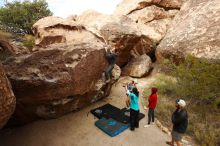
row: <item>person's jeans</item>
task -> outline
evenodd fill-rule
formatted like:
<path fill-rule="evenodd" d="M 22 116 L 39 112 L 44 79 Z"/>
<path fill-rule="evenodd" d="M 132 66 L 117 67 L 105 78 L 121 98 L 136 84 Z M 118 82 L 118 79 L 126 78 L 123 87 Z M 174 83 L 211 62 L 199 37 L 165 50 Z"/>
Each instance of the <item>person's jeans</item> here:
<path fill-rule="evenodd" d="M 149 125 L 151 121 L 154 122 L 155 115 L 154 114 L 154 109 L 149 108 L 148 113 L 148 123 Z"/>
<path fill-rule="evenodd" d="M 111 78 L 113 67 L 114 69 L 114 64 L 110 64 L 106 70 L 105 72 L 105 76 L 106 80 L 107 80 Z"/>
<path fill-rule="evenodd" d="M 134 129 L 139 127 L 139 119 L 138 118 L 139 114 L 139 110 L 137 111 L 136 111 L 132 109 L 130 109 L 130 129 L 133 130 L 134 130 Z"/>

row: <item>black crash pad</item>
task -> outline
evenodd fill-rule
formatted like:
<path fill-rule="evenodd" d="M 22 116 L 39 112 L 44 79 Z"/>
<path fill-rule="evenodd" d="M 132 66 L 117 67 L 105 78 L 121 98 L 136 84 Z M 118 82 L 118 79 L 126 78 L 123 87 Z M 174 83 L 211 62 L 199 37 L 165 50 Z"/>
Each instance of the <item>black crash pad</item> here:
<path fill-rule="evenodd" d="M 120 109 L 110 104 L 106 104 L 102 106 L 91 110 L 91 113 L 95 116 L 100 119 L 102 118 L 106 118 L 107 119 L 111 118 L 117 121 L 122 123 L 127 124 L 129 123 L 129 109 L 123 108 L 124 109 Z M 146 116 L 142 113 L 140 113 L 139 116 L 139 120 L 143 119 Z"/>

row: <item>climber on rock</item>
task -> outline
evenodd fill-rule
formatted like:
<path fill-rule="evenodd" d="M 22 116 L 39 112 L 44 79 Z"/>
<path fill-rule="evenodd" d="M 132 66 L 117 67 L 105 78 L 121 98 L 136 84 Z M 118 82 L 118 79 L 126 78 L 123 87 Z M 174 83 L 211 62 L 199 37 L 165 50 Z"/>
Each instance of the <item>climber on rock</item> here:
<path fill-rule="evenodd" d="M 114 50 L 107 49 L 106 54 L 106 58 L 109 64 L 106 70 L 105 71 L 105 81 L 106 83 L 110 82 L 112 74 L 112 71 L 116 62 L 116 60 L 118 55 L 117 51 L 116 53 L 114 48 Z"/>

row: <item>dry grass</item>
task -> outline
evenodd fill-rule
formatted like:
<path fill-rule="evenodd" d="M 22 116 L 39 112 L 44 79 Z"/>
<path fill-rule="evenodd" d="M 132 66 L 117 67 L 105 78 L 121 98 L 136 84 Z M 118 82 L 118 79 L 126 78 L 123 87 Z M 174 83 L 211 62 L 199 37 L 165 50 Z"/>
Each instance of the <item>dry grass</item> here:
<path fill-rule="evenodd" d="M 12 34 L 7 32 L 1 31 L 0 29 L 0 38 L 7 39 L 11 38 L 12 36 Z"/>
<path fill-rule="evenodd" d="M 24 35 L 23 40 L 23 45 L 29 49 L 31 51 L 35 43 L 35 39 L 34 36 L 30 35 Z"/>
<path fill-rule="evenodd" d="M 188 128 L 186 134 L 189 135 L 195 139 L 201 146 L 215 146 L 219 144 L 220 132 L 220 113 L 219 109 L 213 108 L 213 105 L 196 104 L 186 99 L 188 104 L 190 102 L 192 103 L 190 104 L 186 107 L 189 115 L 189 123 Z M 171 80 L 170 76 L 162 75 L 150 86 L 154 86 L 158 87 L 158 104 L 156 110 L 156 115 L 157 117 L 162 123 L 164 125 L 171 129 L 172 125 L 171 121 L 171 117 L 172 113 L 175 109 L 175 101 L 178 97 L 176 96 L 174 91 L 172 91 L 172 86 L 175 86 L 175 80 Z M 143 95 L 143 104 L 145 104 L 146 106 L 148 95 L 149 97 L 150 93 L 149 88 L 148 90 L 144 90 Z"/>

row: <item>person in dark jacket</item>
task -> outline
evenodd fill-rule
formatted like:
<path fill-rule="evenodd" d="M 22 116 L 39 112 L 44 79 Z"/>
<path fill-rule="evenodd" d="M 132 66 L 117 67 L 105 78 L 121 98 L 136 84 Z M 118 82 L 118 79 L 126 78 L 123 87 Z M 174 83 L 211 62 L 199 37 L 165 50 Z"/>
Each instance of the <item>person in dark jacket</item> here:
<path fill-rule="evenodd" d="M 172 146 L 174 146 L 174 142 L 178 145 L 176 146 L 181 146 L 181 145 L 180 141 L 181 143 L 182 136 L 186 131 L 188 124 L 188 115 L 186 110 L 185 109 L 186 104 L 184 100 L 182 99 L 180 99 L 176 100 L 176 109 L 172 115 L 172 121 L 173 125 L 172 134 L 172 138 L 171 142 L 168 142 L 166 143 Z"/>
<path fill-rule="evenodd" d="M 144 126 L 145 128 L 149 127 L 151 120 L 153 125 L 154 123 L 155 116 L 154 112 L 155 114 L 155 110 L 157 103 L 157 98 L 158 100 L 157 91 L 158 89 L 155 87 L 154 86 L 151 90 L 151 94 L 148 99 L 148 109 L 149 107 L 148 112 L 148 124 Z"/>
<path fill-rule="evenodd" d="M 117 56 L 118 56 L 117 53 L 116 53 L 113 51 L 108 50 L 106 53 L 106 58 L 109 64 L 109 65 L 105 71 L 105 80 L 107 83 L 111 80 L 112 72 L 113 69 L 116 62 Z"/>

